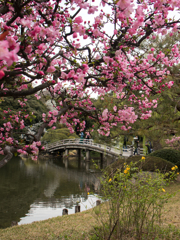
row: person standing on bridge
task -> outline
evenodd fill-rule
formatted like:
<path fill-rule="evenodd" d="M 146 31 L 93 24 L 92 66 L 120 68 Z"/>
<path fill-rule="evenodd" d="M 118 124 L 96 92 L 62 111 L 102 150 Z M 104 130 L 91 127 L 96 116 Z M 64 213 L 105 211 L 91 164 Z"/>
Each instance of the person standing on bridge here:
<path fill-rule="evenodd" d="M 123 146 L 123 150 L 126 151 L 127 151 L 127 147 L 128 137 L 126 136 L 124 136 Z"/>
<path fill-rule="evenodd" d="M 89 141 L 90 137 L 90 133 L 88 131 L 86 134 L 87 144 Z"/>
<path fill-rule="evenodd" d="M 150 154 L 151 152 L 151 147 L 150 142 L 151 144 L 150 140 L 145 142 L 145 146 L 147 147 L 147 154 Z"/>
<path fill-rule="evenodd" d="M 80 136 L 80 140 L 81 138 L 80 143 L 83 143 L 84 135 L 83 131 L 81 131 Z"/>
<path fill-rule="evenodd" d="M 139 155 L 138 152 L 138 142 L 139 144 L 138 136 L 134 137 L 134 156 L 137 152 L 137 155 Z"/>

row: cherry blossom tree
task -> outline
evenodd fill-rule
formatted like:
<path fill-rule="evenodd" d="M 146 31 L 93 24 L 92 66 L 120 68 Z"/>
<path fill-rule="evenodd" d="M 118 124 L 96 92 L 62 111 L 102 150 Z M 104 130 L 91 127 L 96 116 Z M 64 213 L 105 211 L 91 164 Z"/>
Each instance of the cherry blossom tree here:
<path fill-rule="evenodd" d="M 9 97 L 18 98 L 22 110 L 15 113 L 11 113 L 10 107 L 1 114 L 4 122 L 0 129 L 0 152 L 4 157 L 0 164 L 0 168 L 11 159 L 14 153 L 33 154 L 33 158 L 37 159 L 38 152 L 43 149 L 40 140 L 42 133 L 47 126 L 55 128 L 57 121 L 66 125 L 72 133 L 78 123 L 83 130 L 85 126 L 85 121 L 80 122 L 80 117 L 83 113 L 99 123 L 99 133 L 108 136 L 112 127 L 120 124 L 122 130 L 128 130 L 137 119 L 148 119 L 151 115 L 152 111 L 157 105 L 157 99 L 149 100 L 149 95 L 154 95 L 173 85 L 173 81 L 168 81 L 167 75 L 169 74 L 168 67 L 179 63 L 179 44 L 174 45 L 166 54 L 153 48 L 146 52 L 140 49 L 141 44 L 148 38 L 169 34 L 170 36 L 179 31 L 180 18 L 178 17 L 180 6 L 180 0 L 103 0 L 99 1 L 91 0 L 68 0 L 64 1 L 58 0 L 0 0 L 0 27 L 1 31 L 0 40 L 0 95 L 1 99 Z M 43 123 L 39 128 L 38 133 L 34 135 L 32 143 L 27 145 L 16 138 L 19 129 L 25 129 L 24 121 L 32 116 L 22 111 L 27 101 L 27 96 L 34 95 L 39 99 L 44 90 L 48 91 L 52 99 L 56 99 L 56 109 L 43 114 L 42 119 Z M 118 104 L 109 109 L 96 109 L 91 100 L 91 93 L 102 96 L 112 91 Z M 139 107 L 136 108 L 119 103 L 125 99 Z"/>
<path fill-rule="evenodd" d="M 180 144 L 180 137 L 173 136 L 171 139 L 166 139 L 166 141 L 165 141 L 168 146 L 174 149 L 179 150 L 180 150 L 179 144 L 180 146 L 179 142 Z"/>

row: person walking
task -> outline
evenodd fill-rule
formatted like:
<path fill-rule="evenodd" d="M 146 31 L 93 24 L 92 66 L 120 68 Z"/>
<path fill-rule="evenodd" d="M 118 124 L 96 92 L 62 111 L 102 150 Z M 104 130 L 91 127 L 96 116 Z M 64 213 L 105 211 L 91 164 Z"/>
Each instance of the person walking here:
<path fill-rule="evenodd" d="M 127 143 L 128 139 L 125 135 L 124 137 L 123 148 L 123 150 L 127 151 Z"/>
<path fill-rule="evenodd" d="M 151 146 L 150 141 L 146 141 L 145 144 L 145 145 L 147 148 L 147 154 L 150 154 L 151 152 Z"/>
<path fill-rule="evenodd" d="M 139 155 L 138 152 L 138 142 L 139 144 L 138 136 L 137 136 L 135 137 L 134 138 L 134 147 L 135 151 L 134 149 L 134 156 L 137 152 L 137 155 Z"/>

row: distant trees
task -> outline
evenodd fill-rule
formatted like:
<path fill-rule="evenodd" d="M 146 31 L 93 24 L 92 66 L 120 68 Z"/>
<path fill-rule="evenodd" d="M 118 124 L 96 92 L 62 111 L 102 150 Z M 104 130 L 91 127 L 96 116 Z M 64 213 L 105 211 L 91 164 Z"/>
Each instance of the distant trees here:
<path fill-rule="evenodd" d="M 76 138 L 80 137 L 75 134 L 77 133 L 70 133 L 69 129 L 66 127 L 61 126 L 61 127 L 58 128 L 54 130 L 52 129 L 48 129 L 46 133 L 44 135 L 41 140 L 43 144 L 44 143 L 51 143 L 56 142 L 60 140 L 71 138 Z"/>
<path fill-rule="evenodd" d="M 25 125 L 31 125 L 39 122 L 42 121 L 42 114 L 47 111 L 48 111 L 48 109 L 44 103 L 36 98 L 35 96 L 28 96 L 27 99 L 28 100 L 26 104 L 23 108 L 23 112 L 25 116 L 26 115 L 29 114 L 31 117 L 25 119 Z M 12 110 L 8 112 L 10 117 L 13 114 L 17 113 L 17 112 L 22 110 L 21 106 L 19 104 L 18 99 L 14 99 L 11 97 L 7 97 L 9 98 L 5 98 L 1 99 L 0 108 L 0 113 L 2 117 L 3 115 L 3 111 L 6 110 Z M 3 118 L 1 118 L 0 121 L 0 126 L 3 127 Z M 7 114 L 6 117 L 8 116 Z"/>

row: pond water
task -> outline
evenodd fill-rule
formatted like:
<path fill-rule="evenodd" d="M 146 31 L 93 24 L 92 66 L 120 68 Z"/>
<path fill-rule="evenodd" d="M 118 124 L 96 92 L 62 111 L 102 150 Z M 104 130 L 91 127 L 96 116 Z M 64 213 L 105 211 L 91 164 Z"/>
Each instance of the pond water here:
<path fill-rule="evenodd" d="M 14 158 L 0 170 L 0 228 L 10 227 L 13 221 L 18 223 L 18 225 L 23 224 L 30 223 L 62 215 L 62 209 L 67 208 L 69 214 L 75 213 L 75 206 L 78 202 L 81 207 L 81 211 L 88 209 L 94 206 L 98 198 L 98 194 L 100 187 L 99 179 L 100 171 L 95 170 L 92 162 L 88 163 L 84 161 L 79 162 L 75 157 L 69 160 L 57 159 L 54 158 L 47 161 L 43 161 L 39 160 L 35 162 L 31 160 L 23 159 L 17 157 Z"/>

